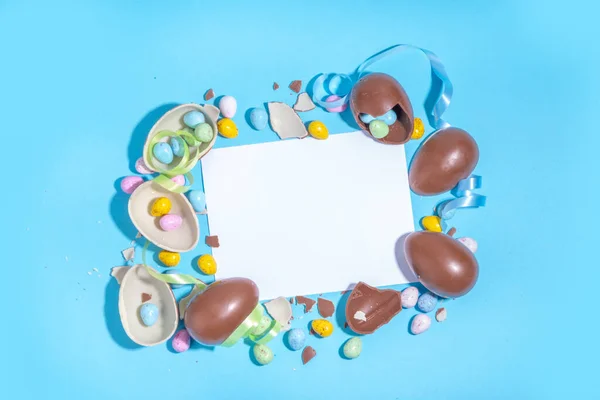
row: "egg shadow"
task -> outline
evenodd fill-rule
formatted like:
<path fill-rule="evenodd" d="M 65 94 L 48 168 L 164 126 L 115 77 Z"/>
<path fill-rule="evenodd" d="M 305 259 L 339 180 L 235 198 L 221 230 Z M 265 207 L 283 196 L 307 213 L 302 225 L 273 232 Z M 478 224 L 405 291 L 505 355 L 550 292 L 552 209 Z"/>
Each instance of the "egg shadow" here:
<path fill-rule="evenodd" d="M 346 311 L 346 306 L 350 296 L 351 292 L 355 285 L 356 284 L 351 284 L 345 292 L 341 296 L 335 311 L 335 319 L 338 326 L 343 332 L 351 336 L 362 336 L 358 334 L 351 330 L 349 326 L 347 326 Z"/>
<path fill-rule="evenodd" d="M 405 249 L 405 244 L 406 240 L 410 233 L 406 233 L 397 240 L 395 244 L 395 256 L 397 264 L 402 273 L 406 279 L 410 282 L 417 282 L 418 280 L 416 275 L 410 267 L 406 258 Z"/>
<path fill-rule="evenodd" d="M 121 181 L 125 178 L 119 178 L 114 182 L 115 194 L 110 201 L 109 210 L 111 218 L 123 235 L 133 241 L 137 233 L 137 230 L 129 218 L 128 209 L 129 196 L 121 191 L 120 187 Z"/>
<path fill-rule="evenodd" d="M 190 350 L 201 351 L 207 351 L 214 352 L 215 350 L 215 346 L 210 346 L 200 343 L 193 339 L 191 339 L 191 341 Z"/>
<path fill-rule="evenodd" d="M 112 276 L 106 287 L 105 294 L 104 313 L 105 323 L 110 335 L 114 342 L 121 347 L 128 350 L 137 350 L 143 347 L 137 344 L 130 339 L 126 333 L 122 325 L 119 313 L 119 308 L 118 303 L 120 286 L 116 280 Z"/>

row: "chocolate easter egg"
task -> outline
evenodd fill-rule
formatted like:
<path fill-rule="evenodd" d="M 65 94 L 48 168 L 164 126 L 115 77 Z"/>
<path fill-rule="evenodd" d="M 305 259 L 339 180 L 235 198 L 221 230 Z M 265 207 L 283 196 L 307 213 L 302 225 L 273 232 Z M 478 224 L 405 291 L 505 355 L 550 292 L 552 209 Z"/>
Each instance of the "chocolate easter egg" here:
<path fill-rule="evenodd" d="M 409 172 L 409 181 L 411 189 L 419 195 L 436 195 L 449 191 L 454 188 L 459 181 L 468 177 L 472 172 L 477 164 L 479 157 L 479 151 L 476 141 L 465 131 L 457 128 L 450 127 L 438 131 L 428 138 L 417 151 L 412 161 Z"/>
<path fill-rule="evenodd" d="M 397 314 L 402 310 L 401 301 L 401 293 L 394 290 L 380 290 L 365 283 L 359 282 L 352 291 L 347 302 L 345 314 L 348 325 L 352 331 L 361 334 L 368 334 L 373 332 L 388 322 Z"/>
<path fill-rule="evenodd" d="M 210 285 L 207 289 L 200 293 L 191 301 L 186 310 L 184 321 L 190 336 L 200 343 L 213 346 L 222 344 L 250 314 L 258 303 L 259 293 L 256 284 L 251 280 L 244 278 L 231 278 L 218 281 Z"/>
<path fill-rule="evenodd" d="M 463 296 L 473 288 L 477 280 L 479 268 L 478 263 L 473 253 L 462 243 L 443 233 L 422 231 L 411 233 L 405 240 L 405 253 L 408 264 L 420 281 L 426 288 L 440 297 L 453 298 Z"/>
<path fill-rule="evenodd" d="M 389 128 L 389 132 L 383 137 L 376 139 L 380 142 L 390 144 L 403 144 L 410 140 L 413 130 L 414 117 L 412 107 L 408 97 L 401 85 L 391 76 L 381 73 L 372 73 L 360 79 L 353 88 L 350 97 L 350 106 L 355 120 L 359 127 L 365 131 L 369 132 L 369 124 L 363 121 L 364 116 L 369 116 L 373 119 L 388 119 L 383 117 L 392 109 L 396 116 Z"/>

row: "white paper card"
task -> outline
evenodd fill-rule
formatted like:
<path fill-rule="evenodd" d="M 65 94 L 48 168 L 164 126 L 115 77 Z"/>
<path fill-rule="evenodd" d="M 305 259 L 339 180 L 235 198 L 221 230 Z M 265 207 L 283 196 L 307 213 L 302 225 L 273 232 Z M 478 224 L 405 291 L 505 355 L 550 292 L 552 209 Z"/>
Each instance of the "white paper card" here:
<path fill-rule="evenodd" d="M 202 160 L 202 165 L 210 231 L 212 235 L 218 235 L 221 246 L 212 250 L 218 264 L 217 278 L 246 277 L 255 281 L 259 288 L 261 300 L 284 296 L 307 295 L 344 290 L 360 280 L 374 286 L 399 284 L 417 280 L 407 268 L 404 261 L 402 236 L 414 230 L 413 219 L 404 146 L 377 143 L 360 132 L 334 135 L 323 141 L 307 138 L 211 150 Z"/>

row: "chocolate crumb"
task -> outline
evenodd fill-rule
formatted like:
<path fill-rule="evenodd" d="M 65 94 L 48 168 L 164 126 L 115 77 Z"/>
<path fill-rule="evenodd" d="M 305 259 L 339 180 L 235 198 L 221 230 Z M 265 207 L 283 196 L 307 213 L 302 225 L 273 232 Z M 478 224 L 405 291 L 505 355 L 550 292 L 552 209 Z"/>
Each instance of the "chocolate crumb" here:
<path fill-rule="evenodd" d="M 207 101 L 213 98 L 214 98 L 215 94 L 212 88 L 206 92 L 204 96 L 204 100 Z"/>
<path fill-rule="evenodd" d="M 305 347 L 302 353 L 302 361 L 304 365 L 308 363 L 310 361 L 315 357 L 317 353 L 316 352 L 311 346 L 306 346 L 308 347 Z"/>
<path fill-rule="evenodd" d="M 299 93 L 301 89 L 302 85 L 302 81 L 300 80 L 295 80 L 290 83 L 289 88 L 296 93 Z"/>
<path fill-rule="evenodd" d="M 277 82 L 274 82 L 273 85 L 273 90 L 278 90 L 280 86 L 279 86 Z"/>
<path fill-rule="evenodd" d="M 317 302 L 309 298 L 302 296 L 296 296 L 296 304 L 301 304 L 305 306 L 304 308 L 304 312 L 307 313 L 311 311 L 313 307 L 316 303 Z"/>
<path fill-rule="evenodd" d="M 348 324 L 346 321 L 344 324 L 344 329 L 348 328 Z"/>
<path fill-rule="evenodd" d="M 316 332 L 311 328 L 309 331 L 309 335 L 316 335 Z"/>
<path fill-rule="evenodd" d="M 443 322 L 447 317 L 447 312 L 445 308 L 441 308 L 437 310 L 435 314 L 435 319 L 439 322 Z"/>
<path fill-rule="evenodd" d="M 151 300 L 152 296 L 151 294 L 146 293 L 142 293 L 141 298 L 142 299 L 142 303 L 144 303 L 150 300 Z"/>
<path fill-rule="evenodd" d="M 457 230 L 456 229 L 455 227 L 452 227 L 448 232 L 447 234 L 451 237 L 455 234 Z"/>
<path fill-rule="evenodd" d="M 205 240 L 207 245 L 212 248 L 217 248 L 220 246 L 219 241 L 219 237 L 215 235 L 211 236 L 206 236 L 206 240 Z"/>
<path fill-rule="evenodd" d="M 289 301 L 289 303 L 293 305 L 293 298 L 290 298 Z"/>

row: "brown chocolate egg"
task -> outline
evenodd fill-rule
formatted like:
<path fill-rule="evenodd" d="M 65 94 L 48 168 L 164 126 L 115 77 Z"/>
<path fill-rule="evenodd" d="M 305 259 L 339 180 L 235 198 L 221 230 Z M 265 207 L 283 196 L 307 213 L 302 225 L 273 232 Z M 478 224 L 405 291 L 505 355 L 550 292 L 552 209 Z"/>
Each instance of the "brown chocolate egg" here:
<path fill-rule="evenodd" d="M 370 334 L 391 320 L 397 314 L 402 310 L 400 292 L 390 289 L 384 290 L 380 290 L 363 282 L 359 282 L 352 291 L 347 302 L 345 312 L 347 324 L 355 332 L 361 334 Z"/>
<path fill-rule="evenodd" d="M 479 154 L 477 143 L 466 131 L 457 128 L 451 127 L 440 130 L 425 140 L 414 156 L 409 171 L 409 181 L 411 189 L 417 194 L 426 196 L 440 194 L 452 190 L 460 180 L 467 178 L 473 171 L 478 162 Z"/>
<path fill-rule="evenodd" d="M 258 303 L 259 293 L 257 286 L 253 281 L 245 278 L 229 278 L 210 284 L 207 289 L 197 295 L 190 303 L 185 313 L 185 325 L 190 335 L 197 341 L 206 345 L 221 345 L 250 314 Z"/>
<path fill-rule="evenodd" d="M 353 87 L 350 97 L 350 107 L 356 122 L 361 129 L 369 132 L 369 127 L 360 118 L 360 114 L 367 114 L 376 118 L 382 116 L 390 110 L 394 110 L 398 119 L 393 124 L 389 126 L 389 133 L 384 137 L 376 140 L 388 144 L 403 144 L 410 140 L 413 130 L 413 122 L 414 118 L 412 106 L 406 93 L 400 84 L 392 77 L 386 74 L 380 73 L 372 73 L 360 79 Z"/>
<path fill-rule="evenodd" d="M 411 233 L 405 240 L 405 253 L 408 264 L 423 285 L 429 290 L 440 297 L 453 298 L 463 296 L 473 288 L 477 280 L 479 268 L 478 263 L 474 255 L 467 247 L 457 240 L 443 233 L 422 231 Z"/>

